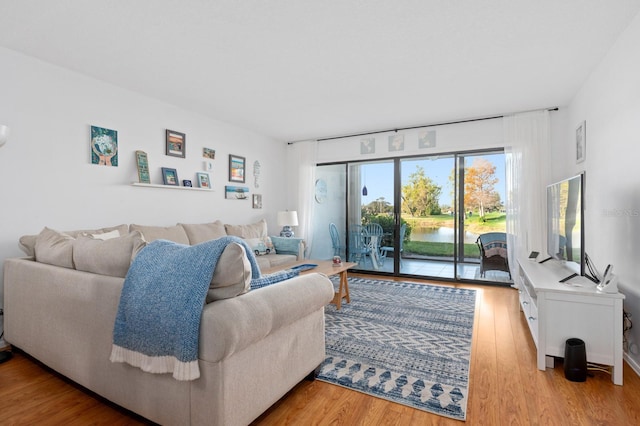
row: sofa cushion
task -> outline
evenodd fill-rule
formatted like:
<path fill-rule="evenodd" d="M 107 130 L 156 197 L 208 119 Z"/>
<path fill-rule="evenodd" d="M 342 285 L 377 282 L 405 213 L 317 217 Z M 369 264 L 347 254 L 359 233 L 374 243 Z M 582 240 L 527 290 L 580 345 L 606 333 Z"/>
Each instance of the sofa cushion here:
<path fill-rule="evenodd" d="M 235 297 L 247 292 L 250 288 L 252 271 L 251 266 L 243 246 L 237 243 L 230 243 L 224 250 L 218 260 L 206 298 L 207 303 L 217 300 Z"/>
<path fill-rule="evenodd" d="M 126 235 L 103 240 L 103 239 L 93 237 L 91 234 L 80 235 L 73 242 L 73 261 L 76 269 L 83 271 L 104 275 L 125 278 L 132 260 L 138 252 L 146 245 L 139 231 L 134 231 Z"/>
<path fill-rule="evenodd" d="M 140 231 L 143 237 L 146 242 L 151 242 L 158 239 L 162 239 L 172 241 L 181 244 L 189 245 L 189 239 L 183 227 L 179 225 L 166 227 L 156 226 L 148 226 L 133 224 L 131 224 L 129 229 L 132 231 Z"/>
<path fill-rule="evenodd" d="M 268 235 L 267 230 L 267 226 L 266 221 L 263 219 L 253 224 L 245 225 L 234 225 L 224 224 L 225 228 L 228 235 L 236 236 L 244 239 L 251 238 L 266 238 Z"/>
<path fill-rule="evenodd" d="M 227 235 L 224 224 L 218 220 L 212 223 L 196 224 L 187 224 L 179 223 L 184 229 L 191 245 L 194 245 L 211 240 L 220 238 Z"/>
<path fill-rule="evenodd" d="M 64 233 L 74 238 L 78 235 L 85 233 L 95 234 L 108 233 L 114 231 L 118 231 L 119 235 L 126 235 L 129 231 L 129 227 L 125 223 L 117 226 L 95 229 L 64 231 Z M 19 238 L 19 248 L 28 256 L 35 256 L 35 245 L 38 235 L 25 235 Z"/>
<path fill-rule="evenodd" d="M 57 266 L 68 268 L 74 268 L 72 253 L 73 253 L 73 244 L 74 238 L 68 234 L 45 227 L 36 238 L 34 249 L 34 253 L 36 261 Z"/>

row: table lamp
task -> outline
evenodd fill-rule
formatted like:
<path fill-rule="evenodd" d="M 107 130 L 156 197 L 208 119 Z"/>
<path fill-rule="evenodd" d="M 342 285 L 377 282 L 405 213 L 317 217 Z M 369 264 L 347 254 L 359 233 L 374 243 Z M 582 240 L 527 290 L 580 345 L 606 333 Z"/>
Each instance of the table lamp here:
<path fill-rule="evenodd" d="M 298 220 L 297 211 L 281 211 L 277 213 L 277 222 L 278 226 L 282 226 L 283 228 L 279 235 L 282 237 L 293 237 L 294 233 L 291 227 L 294 226 L 298 226 Z"/>

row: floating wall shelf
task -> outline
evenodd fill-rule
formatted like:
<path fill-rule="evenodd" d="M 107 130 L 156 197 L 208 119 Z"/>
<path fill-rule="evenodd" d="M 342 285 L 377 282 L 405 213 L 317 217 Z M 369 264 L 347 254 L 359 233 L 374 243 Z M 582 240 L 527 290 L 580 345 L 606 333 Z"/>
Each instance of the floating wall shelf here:
<path fill-rule="evenodd" d="M 178 186 L 170 185 L 150 184 L 134 182 L 130 185 L 137 187 L 156 188 L 170 189 L 187 190 L 201 191 L 210 192 L 215 192 L 211 189 L 207 188 L 191 187 Z"/>

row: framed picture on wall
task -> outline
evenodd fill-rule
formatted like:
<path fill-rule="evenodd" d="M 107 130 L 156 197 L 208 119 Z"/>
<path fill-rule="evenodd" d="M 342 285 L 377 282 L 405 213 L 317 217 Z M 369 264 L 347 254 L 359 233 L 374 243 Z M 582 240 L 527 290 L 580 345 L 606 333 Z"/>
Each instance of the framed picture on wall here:
<path fill-rule="evenodd" d="M 185 158 L 186 150 L 186 135 L 183 133 L 174 131 L 167 129 L 166 132 L 166 155 L 178 157 Z"/>
<path fill-rule="evenodd" d="M 229 155 L 229 181 L 234 182 L 245 183 L 245 178 L 246 158 L 244 157 L 233 155 Z"/>
<path fill-rule="evenodd" d="M 586 157 L 586 121 L 582 121 L 576 130 L 576 163 L 580 163 L 584 161 Z"/>
<path fill-rule="evenodd" d="M 253 208 L 256 209 L 262 209 L 262 195 L 260 194 L 253 194 Z"/>

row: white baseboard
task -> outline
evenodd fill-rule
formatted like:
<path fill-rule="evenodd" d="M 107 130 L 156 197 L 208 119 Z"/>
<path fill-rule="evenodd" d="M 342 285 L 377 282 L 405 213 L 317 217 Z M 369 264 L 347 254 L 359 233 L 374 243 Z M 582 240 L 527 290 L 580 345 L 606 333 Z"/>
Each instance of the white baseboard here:
<path fill-rule="evenodd" d="M 627 352 L 623 352 L 623 358 L 637 375 L 640 376 L 640 364 L 639 364 L 629 356 Z"/>

